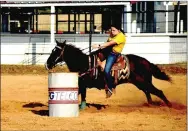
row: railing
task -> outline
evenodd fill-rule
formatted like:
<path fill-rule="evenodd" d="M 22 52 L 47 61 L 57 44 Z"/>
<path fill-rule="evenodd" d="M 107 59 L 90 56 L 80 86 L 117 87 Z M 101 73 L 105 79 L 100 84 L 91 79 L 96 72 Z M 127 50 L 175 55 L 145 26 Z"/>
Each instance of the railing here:
<path fill-rule="evenodd" d="M 30 36 L 29 39 L 29 43 L 27 49 L 26 47 L 26 51 L 24 55 L 25 59 L 19 63 L 26 64 L 30 64 L 28 65 L 33 64 L 40 63 L 41 59 L 39 58 L 42 56 L 46 56 L 50 55 L 50 51 L 52 51 L 48 49 L 50 48 L 51 50 L 53 47 L 53 46 L 50 42 L 50 38 L 48 37 L 42 37 L 34 36 Z M 58 37 L 55 39 L 59 41 L 59 42 L 63 42 L 64 38 L 60 38 Z M 67 38 L 66 40 L 69 42 L 73 39 Z M 35 39 L 40 39 L 40 41 L 38 41 Z M 39 52 L 35 51 L 37 50 L 41 50 Z M 75 38 L 74 41 L 71 42 L 75 42 Z M 47 47 L 48 46 L 50 47 Z"/>

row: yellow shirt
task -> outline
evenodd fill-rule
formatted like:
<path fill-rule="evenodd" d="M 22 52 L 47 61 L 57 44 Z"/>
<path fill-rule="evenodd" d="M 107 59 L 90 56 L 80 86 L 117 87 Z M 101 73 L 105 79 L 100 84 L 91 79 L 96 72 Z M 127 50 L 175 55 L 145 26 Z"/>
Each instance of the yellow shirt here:
<path fill-rule="evenodd" d="M 121 53 L 124 47 L 126 40 L 125 36 L 121 31 L 120 33 L 113 37 L 110 36 L 107 41 L 108 42 L 112 40 L 117 43 L 113 46 L 113 49 L 112 47 L 113 51 L 115 51 L 117 53 Z"/>

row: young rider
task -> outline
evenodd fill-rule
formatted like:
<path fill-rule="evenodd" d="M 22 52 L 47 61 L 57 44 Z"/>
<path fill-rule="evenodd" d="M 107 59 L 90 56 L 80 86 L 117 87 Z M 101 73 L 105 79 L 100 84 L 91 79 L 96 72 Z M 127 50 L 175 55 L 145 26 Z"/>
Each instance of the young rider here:
<path fill-rule="evenodd" d="M 111 97 L 112 93 L 112 90 L 115 91 L 115 87 L 113 79 L 110 73 L 111 71 L 111 69 L 113 65 L 117 59 L 118 57 L 121 53 L 124 47 L 126 40 L 125 36 L 120 26 L 116 24 L 117 25 L 113 24 L 115 25 L 111 25 L 110 34 L 107 40 L 108 41 L 102 44 L 94 44 L 93 43 L 92 48 L 104 48 L 109 46 L 113 46 L 112 49 L 107 58 L 105 67 L 104 69 L 105 79 L 107 83 L 108 89 L 108 91 L 106 91 L 106 98 L 107 98 Z"/>

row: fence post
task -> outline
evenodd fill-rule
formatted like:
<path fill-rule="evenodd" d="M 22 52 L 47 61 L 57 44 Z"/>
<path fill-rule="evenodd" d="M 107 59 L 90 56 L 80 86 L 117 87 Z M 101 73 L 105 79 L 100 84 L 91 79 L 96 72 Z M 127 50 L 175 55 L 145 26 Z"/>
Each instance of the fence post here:
<path fill-rule="evenodd" d="M 127 33 L 131 33 L 131 13 L 127 13 Z M 131 4 L 130 3 L 126 5 L 127 7 L 127 11 L 130 12 L 131 10 Z"/>
<path fill-rule="evenodd" d="M 183 33 L 183 20 L 180 20 L 180 33 Z"/>
<path fill-rule="evenodd" d="M 179 33 L 180 29 L 179 30 L 180 22 L 180 2 L 178 0 L 178 6 L 177 4 L 178 7 L 177 12 L 178 10 L 177 15 L 177 28 L 176 26 L 177 30 L 177 33 Z"/>
<path fill-rule="evenodd" d="M 55 27 L 55 13 L 54 15 L 55 11 L 55 6 L 51 6 L 51 44 L 54 44 L 55 36 L 54 37 L 55 31 L 54 32 Z"/>

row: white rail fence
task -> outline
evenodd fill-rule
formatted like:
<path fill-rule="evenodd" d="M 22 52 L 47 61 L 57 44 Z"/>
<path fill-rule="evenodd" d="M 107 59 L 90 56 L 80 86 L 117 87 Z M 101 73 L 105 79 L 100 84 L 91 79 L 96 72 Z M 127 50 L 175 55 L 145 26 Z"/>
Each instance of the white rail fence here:
<path fill-rule="evenodd" d="M 143 57 L 156 64 L 167 64 L 187 61 L 186 56 L 187 52 L 186 48 L 187 38 L 186 36 L 178 36 L 172 35 L 174 36 L 164 35 L 153 36 L 151 35 L 128 35 L 127 37 L 127 41 L 124 49 L 123 50 L 122 54 L 134 54 Z M 56 43 L 52 44 L 51 45 L 50 38 L 51 37 L 39 37 L 35 36 L 37 37 L 28 37 L 27 41 L 26 38 L 19 37 L 3 37 L 1 48 L 1 64 L 20 64 L 27 65 L 36 64 L 40 65 L 45 63 Z M 62 41 L 66 39 L 69 44 L 72 44 L 81 49 L 83 49 L 89 46 L 89 40 L 88 36 L 84 36 L 86 37 L 58 37 L 57 40 Z M 102 43 L 106 41 L 107 37 L 107 36 L 100 37 L 94 36 L 93 35 L 92 41 L 93 39 L 93 43 Z M 89 50 L 83 50 L 86 54 Z"/>

